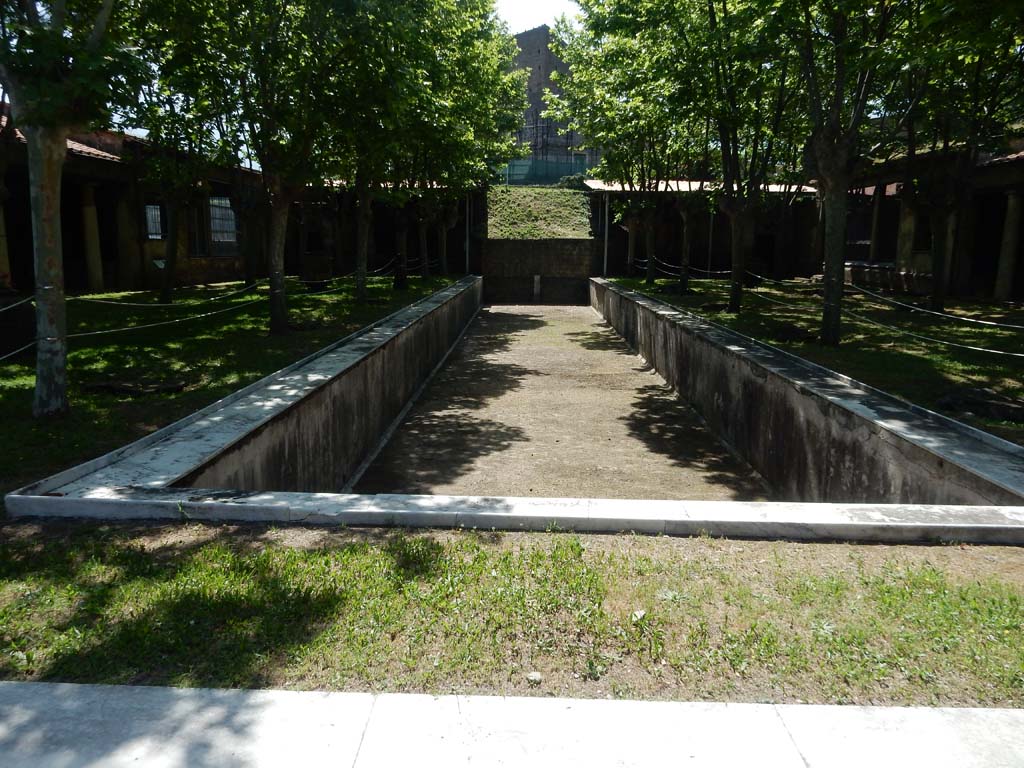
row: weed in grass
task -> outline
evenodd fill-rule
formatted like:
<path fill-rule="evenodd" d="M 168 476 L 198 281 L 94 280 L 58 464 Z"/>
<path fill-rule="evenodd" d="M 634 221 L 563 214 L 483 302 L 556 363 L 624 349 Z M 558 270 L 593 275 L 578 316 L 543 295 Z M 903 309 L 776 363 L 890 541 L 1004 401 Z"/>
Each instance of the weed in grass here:
<path fill-rule="evenodd" d="M 902 556 L 861 549 L 856 560 L 842 546 L 712 541 L 513 534 L 496 537 L 474 533 L 326 532 L 307 548 L 282 545 L 302 529 L 237 533 L 188 523 L 141 539 L 122 527 L 83 527 L 63 536 L 18 535 L 19 525 L 0 528 L 0 677 L 15 679 L 190 685 L 501 692 L 526 692 L 526 673 L 541 672 L 545 690 L 567 690 L 574 695 L 634 695 L 840 702 L 977 704 L 1007 706 L 1024 705 L 1024 580 L 954 577 L 957 562 L 971 551 L 901 548 Z M 1022 554 L 1006 550 L 1006 574 L 1020 574 Z M 734 572 L 745 589 L 721 586 L 720 571 Z M 723 589 L 745 598 L 725 601 Z M 753 569 L 762 560 L 775 566 Z"/>

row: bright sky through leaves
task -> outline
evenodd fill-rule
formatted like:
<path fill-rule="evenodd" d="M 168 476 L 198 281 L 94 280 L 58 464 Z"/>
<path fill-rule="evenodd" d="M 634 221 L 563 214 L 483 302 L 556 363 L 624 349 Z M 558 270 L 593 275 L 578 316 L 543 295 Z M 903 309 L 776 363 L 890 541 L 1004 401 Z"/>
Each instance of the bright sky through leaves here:
<path fill-rule="evenodd" d="M 555 19 L 564 14 L 572 16 L 579 12 L 579 8 L 573 0 L 497 0 L 496 5 L 499 16 L 507 22 L 511 32 L 515 34 L 544 24 L 553 25 Z"/>

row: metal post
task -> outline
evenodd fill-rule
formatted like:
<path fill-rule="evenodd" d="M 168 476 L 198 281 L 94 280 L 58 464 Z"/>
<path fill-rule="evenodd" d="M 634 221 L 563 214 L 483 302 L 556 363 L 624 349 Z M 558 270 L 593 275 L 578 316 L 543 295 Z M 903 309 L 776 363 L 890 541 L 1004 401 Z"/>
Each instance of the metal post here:
<path fill-rule="evenodd" d="M 609 248 L 610 214 L 610 195 L 606 192 L 605 199 L 604 256 L 603 269 L 603 277 L 608 277 L 608 252 Z"/>

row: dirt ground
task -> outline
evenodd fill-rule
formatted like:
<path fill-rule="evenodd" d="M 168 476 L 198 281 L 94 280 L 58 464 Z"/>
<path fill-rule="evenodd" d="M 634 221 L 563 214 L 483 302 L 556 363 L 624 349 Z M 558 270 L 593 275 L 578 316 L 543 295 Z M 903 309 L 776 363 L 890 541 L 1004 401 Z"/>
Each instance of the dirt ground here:
<path fill-rule="evenodd" d="M 769 498 L 767 486 L 751 468 L 731 455 L 703 426 L 694 410 L 675 396 L 658 374 L 647 367 L 590 307 L 495 306 L 483 309 L 467 335 L 358 485 L 355 491 L 430 494 L 655 499 L 760 500 Z"/>

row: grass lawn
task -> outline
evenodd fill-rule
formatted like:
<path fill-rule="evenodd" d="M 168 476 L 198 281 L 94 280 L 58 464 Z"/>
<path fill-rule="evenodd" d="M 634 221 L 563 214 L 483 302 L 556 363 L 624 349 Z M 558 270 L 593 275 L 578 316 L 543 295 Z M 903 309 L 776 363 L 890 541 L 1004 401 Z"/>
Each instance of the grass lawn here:
<path fill-rule="evenodd" d="M 194 686 L 407 691 L 783 702 L 1024 706 L 1024 548 L 869 546 L 640 537 L 207 526 L 200 525 L 114 526 L 80 523 L 8 523 L 0 528 L 0 678 Z M 526 678 L 534 670 L 544 677 L 536 686 Z"/>
<path fill-rule="evenodd" d="M 950 347 L 901 335 L 873 325 L 848 319 L 843 323 L 844 343 L 838 348 L 824 346 L 816 340 L 820 325 L 820 296 L 811 284 L 764 285 L 745 293 L 744 310 L 739 315 L 702 309 L 702 305 L 725 303 L 728 296 L 728 281 L 692 280 L 693 293 L 679 295 L 674 280 L 660 280 L 648 287 L 642 279 L 620 279 L 620 284 L 705 316 L 714 321 L 832 369 L 901 398 L 956 418 L 1015 442 L 1024 444 L 1024 420 L 993 417 L 977 410 L 976 404 L 957 402 L 956 392 L 989 389 L 992 397 L 1008 402 L 1024 403 L 1024 358 L 1015 358 Z M 1013 352 L 1024 352 L 1024 331 L 961 323 L 886 305 L 868 297 L 848 291 L 843 304 L 860 316 L 914 333 L 966 345 Z M 1024 325 L 1024 309 L 1012 310 L 976 302 L 950 301 L 946 311 L 963 316 Z M 901 298 L 911 304 L 915 299 Z"/>
<path fill-rule="evenodd" d="M 580 191 L 549 187 L 511 187 L 492 186 L 488 192 L 488 236 L 492 239 L 590 238 L 590 210 L 587 196 Z"/>
<path fill-rule="evenodd" d="M 326 295 L 306 296 L 297 281 L 290 284 L 289 305 L 293 322 L 305 329 L 281 337 L 269 336 L 266 287 L 210 304 L 196 303 L 240 288 L 238 284 L 179 290 L 174 308 L 137 308 L 69 301 L 69 333 L 139 325 L 239 306 L 238 310 L 164 327 L 70 340 L 69 354 L 69 392 L 73 411 L 63 419 L 35 420 L 30 413 L 34 379 L 34 356 L 31 352 L 0 364 L 0 417 L 4 438 L 0 443 L 0 494 L 118 447 L 170 423 L 444 286 L 448 280 L 411 278 L 408 291 L 393 293 L 390 278 L 371 278 L 369 303 L 357 307 L 352 296 L 352 280 L 335 284 L 344 290 Z M 111 382 L 154 384 L 175 382 L 185 386 L 180 392 L 128 395 L 95 389 Z M 134 303 L 154 303 L 157 299 L 155 292 L 110 294 L 91 298 Z"/>

